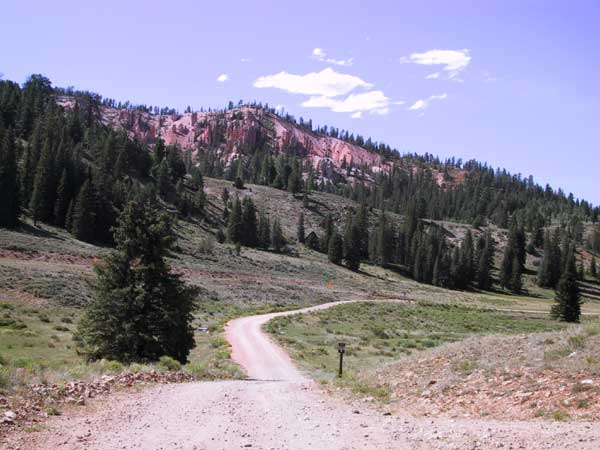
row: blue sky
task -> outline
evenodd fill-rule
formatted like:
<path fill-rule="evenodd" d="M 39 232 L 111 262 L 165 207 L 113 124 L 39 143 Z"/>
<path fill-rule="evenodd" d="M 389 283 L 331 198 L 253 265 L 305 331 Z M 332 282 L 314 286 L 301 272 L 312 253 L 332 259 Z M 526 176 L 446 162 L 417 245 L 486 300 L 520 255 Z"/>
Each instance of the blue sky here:
<path fill-rule="evenodd" d="M 348 129 L 405 151 L 477 159 L 519 173 L 600 204 L 597 176 L 599 167 L 600 55 L 600 3 L 592 1 L 412 1 L 225 1 L 103 1 L 92 7 L 81 1 L 7 1 L 2 4 L 0 19 L 0 72 L 8 79 L 23 81 L 30 73 L 43 73 L 57 85 L 89 89 L 118 100 L 179 108 L 222 107 L 230 100 L 257 100 L 280 106 L 297 117 L 312 118 L 314 123 Z"/>

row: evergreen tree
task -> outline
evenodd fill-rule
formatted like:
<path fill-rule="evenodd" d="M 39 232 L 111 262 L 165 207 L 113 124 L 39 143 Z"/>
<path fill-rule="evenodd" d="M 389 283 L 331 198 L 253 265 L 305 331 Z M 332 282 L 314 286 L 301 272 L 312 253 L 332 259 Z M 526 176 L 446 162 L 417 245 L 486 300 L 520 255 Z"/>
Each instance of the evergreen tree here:
<path fill-rule="evenodd" d="M 367 205 L 363 202 L 360 207 L 357 216 L 356 224 L 358 228 L 361 237 L 360 242 L 360 259 L 368 259 L 369 255 L 368 251 L 369 247 L 369 231 L 368 212 Z"/>
<path fill-rule="evenodd" d="M 537 280 L 537 284 L 542 287 L 550 287 L 552 282 L 551 277 L 552 251 L 552 243 L 549 231 L 546 231 L 544 238 L 544 243 L 542 260 L 539 267 L 538 271 Z"/>
<path fill-rule="evenodd" d="M 383 211 L 380 216 L 376 227 L 373 234 L 370 238 L 370 257 L 372 261 L 381 266 L 384 267 L 390 262 L 393 251 L 393 246 L 390 245 L 391 239 L 391 234 L 386 214 Z"/>
<path fill-rule="evenodd" d="M 297 238 L 299 243 L 304 243 L 305 241 L 305 229 L 304 218 L 304 214 L 305 213 L 301 212 L 298 220 L 297 231 Z"/>
<path fill-rule="evenodd" d="M 593 254 L 590 264 L 590 273 L 593 278 L 597 278 L 598 276 L 598 274 L 596 260 L 595 256 Z"/>
<path fill-rule="evenodd" d="M 474 249 L 472 235 L 470 230 L 467 230 L 465 237 L 461 244 L 460 249 L 459 271 L 460 275 L 457 281 L 457 288 L 466 289 L 473 278 L 474 270 L 473 264 L 474 258 Z"/>
<path fill-rule="evenodd" d="M 492 278 L 491 273 L 493 266 L 495 247 L 494 241 L 490 231 L 488 230 L 482 238 L 483 240 L 483 247 L 479 255 L 477 275 L 477 286 L 479 289 L 488 290 L 492 287 Z"/>
<path fill-rule="evenodd" d="M 165 354 L 183 363 L 187 362 L 187 356 L 194 346 L 193 313 L 196 307 L 195 300 L 197 289 L 186 286 L 179 275 L 172 273 L 165 259 L 173 244 L 174 231 L 169 217 L 161 211 L 156 202 L 150 199 L 130 201 L 120 216 L 115 234 L 116 249 L 95 269 L 97 277 L 93 300 L 87 309 L 78 329 L 77 339 L 84 353 L 91 360 L 104 358 L 128 363 L 135 361 L 144 362 L 157 360 Z"/>
<path fill-rule="evenodd" d="M 172 182 L 169 166 L 166 159 L 163 159 L 158 167 L 157 178 L 157 186 L 158 192 L 161 198 L 166 201 L 170 202 L 174 200 L 174 196 L 175 188 Z"/>
<path fill-rule="evenodd" d="M 13 133 L 12 130 L 8 130 L 3 137 L 0 133 L 0 227 L 13 227 L 17 225 L 20 212 L 19 189 L 19 183 L 17 169 L 17 159 Z"/>
<path fill-rule="evenodd" d="M 72 233 L 73 225 L 73 218 L 76 199 L 71 199 L 69 203 L 65 220 L 65 229 L 70 232 Z"/>
<path fill-rule="evenodd" d="M 522 265 L 517 256 L 513 257 L 512 271 L 509 286 L 512 291 L 516 293 L 520 293 L 522 289 Z"/>
<path fill-rule="evenodd" d="M 267 215 L 264 210 L 261 211 L 259 216 L 258 235 L 258 246 L 263 249 L 268 250 L 270 246 L 271 242 L 271 227 L 269 219 Z"/>
<path fill-rule="evenodd" d="M 344 257 L 344 264 L 351 270 L 356 271 L 360 268 L 361 252 L 361 234 L 357 222 L 353 217 L 352 213 L 348 211 L 348 216 L 346 222 L 343 241 L 344 245 L 343 253 Z"/>
<path fill-rule="evenodd" d="M 555 303 L 552 307 L 551 312 L 552 317 L 567 322 L 579 322 L 581 311 L 581 296 L 577 280 L 575 257 L 573 245 L 571 246 L 566 258 L 566 262 L 556 292 Z"/>
<path fill-rule="evenodd" d="M 335 229 L 329 241 L 328 255 L 329 261 L 337 265 L 341 265 L 343 257 L 343 239 Z"/>
<path fill-rule="evenodd" d="M 61 227 L 65 227 L 66 218 L 70 199 L 68 197 L 69 189 L 68 182 L 67 173 L 66 169 L 64 169 L 58 186 L 55 205 L 54 210 L 54 222 L 56 226 Z"/>
<path fill-rule="evenodd" d="M 257 247 L 257 221 L 255 205 L 250 197 L 245 197 L 243 201 L 242 222 L 242 227 L 241 244 L 250 247 Z"/>
<path fill-rule="evenodd" d="M 230 196 L 229 192 L 227 188 L 223 188 L 221 195 L 221 198 L 225 207 L 227 207 L 229 200 Z"/>
<path fill-rule="evenodd" d="M 583 281 L 585 281 L 585 270 L 584 266 L 583 261 L 581 261 L 579 266 L 578 275 L 578 280 Z"/>
<path fill-rule="evenodd" d="M 77 239 L 87 242 L 93 242 L 95 237 L 96 217 L 96 200 L 92 185 L 89 178 L 82 186 L 77 197 L 73 210 L 71 232 Z"/>
<path fill-rule="evenodd" d="M 54 207 L 54 193 L 55 193 L 53 181 L 53 156 L 50 142 L 46 140 L 38 163 L 36 168 L 32 194 L 29 206 L 34 222 L 41 221 L 46 222 L 51 221 Z"/>
<path fill-rule="evenodd" d="M 325 219 L 324 226 L 323 224 L 324 232 L 321 240 L 320 247 L 324 252 L 328 251 L 329 247 L 329 242 L 334 231 L 334 224 L 333 217 L 329 214 Z"/>
<path fill-rule="evenodd" d="M 232 243 L 241 243 L 242 239 L 242 208 L 241 203 L 237 195 L 232 205 L 232 209 L 230 213 L 228 218 L 227 229 L 227 236 L 228 240 Z"/>
<path fill-rule="evenodd" d="M 152 157 L 153 157 L 153 163 L 155 167 L 161 166 L 160 165 L 165 157 L 166 153 L 166 149 L 165 144 L 163 139 L 159 137 L 157 140 L 155 146 L 154 144 L 154 149 Z"/>
<path fill-rule="evenodd" d="M 276 218 L 273 223 L 271 234 L 271 244 L 276 253 L 280 253 L 283 248 L 285 244 L 285 240 L 284 239 L 282 230 L 278 219 Z"/>
<path fill-rule="evenodd" d="M 288 186 L 287 184 L 288 191 L 292 194 L 296 194 L 302 190 L 302 176 L 300 166 L 296 158 L 292 165 L 292 170 L 288 180 Z"/>

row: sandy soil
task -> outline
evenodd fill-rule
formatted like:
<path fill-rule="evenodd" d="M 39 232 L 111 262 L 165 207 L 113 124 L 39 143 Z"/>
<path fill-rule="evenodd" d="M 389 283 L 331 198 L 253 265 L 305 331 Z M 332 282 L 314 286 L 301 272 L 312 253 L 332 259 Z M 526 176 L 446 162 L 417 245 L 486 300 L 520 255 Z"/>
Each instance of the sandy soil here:
<path fill-rule="evenodd" d="M 356 449 L 518 449 L 600 449 L 600 427 L 595 424 L 578 422 L 562 423 L 539 421 L 502 422 L 465 419 L 414 418 L 409 411 L 388 415 L 364 402 L 347 403 L 338 398 L 328 396 L 296 369 L 288 356 L 261 331 L 261 325 L 273 317 L 287 312 L 235 319 L 228 326 L 226 332 L 233 349 L 232 357 L 248 371 L 250 381 L 204 382 L 157 386 L 138 393 L 120 393 L 90 407 L 83 407 L 50 420 L 43 431 L 12 436 L 2 448 L 37 449 L 207 449 L 325 449 L 329 450 Z M 324 309 L 333 304 L 317 306 Z"/>

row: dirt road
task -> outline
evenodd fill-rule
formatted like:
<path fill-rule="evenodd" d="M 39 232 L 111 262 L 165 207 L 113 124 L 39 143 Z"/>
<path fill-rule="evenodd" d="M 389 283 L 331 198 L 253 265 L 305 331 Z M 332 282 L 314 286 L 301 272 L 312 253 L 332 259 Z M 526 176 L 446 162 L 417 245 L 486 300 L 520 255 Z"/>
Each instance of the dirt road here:
<path fill-rule="evenodd" d="M 285 312 L 236 319 L 228 324 L 226 334 L 232 346 L 232 358 L 248 371 L 249 381 L 203 382 L 153 387 L 140 393 L 119 393 L 92 407 L 84 407 L 77 413 L 51 419 L 44 431 L 13 436 L 4 448 L 37 449 L 86 449 L 90 450 L 143 449 L 287 449 L 291 450 L 310 449 L 336 450 L 349 449 L 489 449 L 493 448 L 560 449 L 600 449 L 600 426 L 583 423 L 518 422 L 414 418 L 407 412 L 405 416 L 387 415 L 363 402 L 349 404 L 325 394 L 293 365 L 287 354 L 261 331 L 261 326 L 273 317 L 298 312 Z M 331 307 L 335 303 L 306 309 L 300 312 Z"/>

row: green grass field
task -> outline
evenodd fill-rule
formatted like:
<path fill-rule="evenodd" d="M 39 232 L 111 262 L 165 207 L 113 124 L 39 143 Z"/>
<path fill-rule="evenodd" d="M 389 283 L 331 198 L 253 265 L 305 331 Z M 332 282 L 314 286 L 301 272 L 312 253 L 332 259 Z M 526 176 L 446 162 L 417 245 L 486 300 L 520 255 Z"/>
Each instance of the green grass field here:
<path fill-rule="evenodd" d="M 563 329 L 565 325 L 552 320 L 545 314 L 496 311 L 449 304 L 420 303 L 407 305 L 381 302 L 364 302 L 337 306 L 327 310 L 307 314 L 276 318 L 266 325 L 266 329 L 291 352 L 294 359 L 313 376 L 323 381 L 335 379 L 338 367 L 337 343 L 346 342 L 345 364 L 346 376 L 356 388 L 366 389 L 358 380 L 365 381 L 370 371 L 376 369 L 410 354 L 477 335 L 536 333 Z"/>

